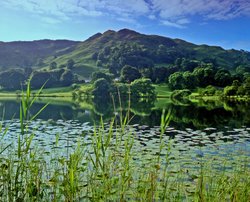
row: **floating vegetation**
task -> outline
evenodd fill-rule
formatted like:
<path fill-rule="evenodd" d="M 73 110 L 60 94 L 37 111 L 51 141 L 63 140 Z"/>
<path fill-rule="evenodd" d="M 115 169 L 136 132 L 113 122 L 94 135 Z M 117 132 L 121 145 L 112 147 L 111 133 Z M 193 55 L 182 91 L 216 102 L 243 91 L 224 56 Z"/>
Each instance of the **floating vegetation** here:
<path fill-rule="evenodd" d="M 145 125 L 128 125 L 129 116 L 120 116 L 119 123 L 115 118 L 105 125 L 101 119 L 99 126 L 92 126 L 87 123 L 81 123 L 77 121 L 45 121 L 28 117 L 28 110 L 34 101 L 30 100 L 27 91 L 27 96 L 22 98 L 20 120 L 7 120 L 1 122 L 0 153 L 0 201 L 231 201 L 248 202 L 250 198 L 250 129 L 245 127 L 234 130 L 227 128 L 222 132 L 215 129 L 195 130 L 190 129 L 180 130 L 168 127 L 170 113 L 161 116 L 161 126 L 151 128 Z"/>
<path fill-rule="evenodd" d="M 61 120 L 49 122 L 37 119 L 29 122 L 27 129 L 27 137 L 34 136 L 24 157 L 18 159 L 18 141 L 17 134 L 21 132 L 20 120 L 2 121 L 2 133 L 8 128 L 6 134 L 2 137 L 0 149 L 1 153 L 0 165 L 1 180 L 0 192 L 1 200 L 21 200 L 69 201 L 129 200 L 150 201 L 154 200 L 183 201 L 204 200 L 215 200 L 248 201 L 250 194 L 250 132 L 248 127 L 235 130 L 216 131 L 216 129 L 197 131 L 190 129 L 182 131 L 166 127 L 162 136 L 160 127 L 151 128 L 138 125 L 131 126 L 127 125 L 123 128 L 116 126 L 113 122 L 96 127 L 86 123 L 80 123 L 76 121 L 65 121 Z M 15 180 L 18 170 L 22 170 L 20 178 Z M 29 138 L 24 140 L 24 144 L 28 144 Z M 11 145 L 5 150 L 7 144 Z"/>

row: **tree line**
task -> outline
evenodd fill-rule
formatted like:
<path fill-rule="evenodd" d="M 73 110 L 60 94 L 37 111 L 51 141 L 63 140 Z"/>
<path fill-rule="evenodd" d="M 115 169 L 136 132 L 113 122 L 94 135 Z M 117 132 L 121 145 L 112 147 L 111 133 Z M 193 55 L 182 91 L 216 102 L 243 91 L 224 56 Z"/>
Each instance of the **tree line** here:
<path fill-rule="evenodd" d="M 186 89 L 190 91 L 178 92 L 178 95 L 192 91 L 198 88 L 204 89 L 202 91 L 202 95 L 213 95 L 218 92 L 227 96 L 230 95 L 250 95 L 249 87 L 250 85 L 250 74 L 249 70 L 250 68 L 243 65 L 238 66 L 235 71 L 230 71 L 226 69 L 218 67 L 213 63 L 205 63 L 200 61 L 183 59 L 177 58 L 174 64 L 163 67 L 153 67 L 140 68 L 133 66 L 129 65 L 125 65 L 121 68 L 120 73 L 118 77 L 111 73 L 95 72 L 92 76 L 92 80 L 95 81 L 99 79 L 104 79 L 101 83 L 95 82 L 94 89 L 98 89 L 98 86 L 102 83 L 106 85 L 102 90 L 94 90 L 93 93 L 98 98 L 98 93 L 102 94 L 106 89 L 111 89 L 107 87 L 110 83 L 112 83 L 115 77 L 120 83 L 119 85 L 121 86 L 125 84 L 133 86 L 136 82 L 145 82 L 149 86 L 155 83 L 165 83 L 169 85 L 170 89 L 175 90 L 181 90 Z M 132 93 L 134 91 L 138 93 L 137 89 L 131 90 Z M 124 88 L 126 92 L 128 90 L 123 86 L 122 89 Z M 142 94 L 144 93 L 142 87 L 141 90 Z M 145 90 L 147 88 L 144 86 Z"/>
<path fill-rule="evenodd" d="M 19 68 L 11 69 L 4 71 L 0 72 L 0 85 L 2 89 L 9 90 L 19 90 L 24 88 L 28 80 L 30 79 L 30 83 L 32 88 L 34 89 L 38 89 L 39 88 L 45 84 L 46 89 L 47 88 L 60 87 L 69 86 L 73 84 L 74 83 L 82 83 L 85 81 L 79 81 L 78 77 L 71 71 L 74 67 L 74 60 L 70 59 L 69 59 L 66 64 L 59 67 L 58 67 L 56 62 L 52 62 L 49 67 L 49 69 L 47 69 L 35 70 L 29 67 L 30 68 L 25 68 L 23 69 Z"/>

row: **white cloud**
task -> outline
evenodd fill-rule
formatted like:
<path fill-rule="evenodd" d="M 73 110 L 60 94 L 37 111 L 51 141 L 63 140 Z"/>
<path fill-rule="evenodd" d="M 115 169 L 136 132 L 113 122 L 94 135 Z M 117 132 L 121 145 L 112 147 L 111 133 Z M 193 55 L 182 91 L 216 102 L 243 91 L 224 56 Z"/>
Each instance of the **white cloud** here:
<path fill-rule="evenodd" d="M 152 0 L 152 10 L 156 13 L 158 13 L 159 17 L 166 21 L 180 25 L 183 23 L 185 24 L 189 23 L 189 18 L 195 15 L 198 15 L 204 18 L 202 19 L 226 20 L 234 18 L 241 16 L 250 16 L 250 1 L 242 0 Z M 187 19 L 184 22 L 183 19 Z"/>
<path fill-rule="evenodd" d="M 152 14 L 147 17 L 152 20 L 153 20 L 157 19 L 155 15 Z"/>
<path fill-rule="evenodd" d="M 235 18 L 241 16 L 250 16 L 250 0 L 6 0 L 0 2 L 0 6 L 3 6 L 15 9 L 20 9 L 25 10 L 34 14 L 50 18 L 54 18 L 54 23 L 71 19 L 72 16 L 86 16 L 95 17 L 104 16 L 127 22 L 135 23 L 140 15 L 152 20 L 159 20 L 159 23 L 178 28 L 182 28 L 186 25 L 191 22 L 192 16 L 199 15 L 204 19 L 225 20 Z"/>
<path fill-rule="evenodd" d="M 181 18 L 183 19 L 179 19 L 175 22 L 180 25 L 189 24 L 190 22 L 191 21 L 185 18 Z"/>
<path fill-rule="evenodd" d="M 23 10 L 39 15 L 45 15 L 51 17 L 57 18 L 58 22 L 61 21 L 70 19 L 70 17 L 75 16 L 85 16 L 96 17 L 106 15 L 104 16 L 114 17 L 119 20 L 134 22 L 137 16 L 145 15 L 149 12 L 149 8 L 147 3 L 143 0 L 17 0 L 7 0 L 0 3 L 0 7 L 1 4 L 10 8 Z"/>
<path fill-rule="evenodd" d="M 166 20 L 162 20 L 161 23 L 166 26 L 178 28 L 186 28 L 184 26 L 177 23 Z"/>
<path fill-rule="evenodd" d="M 122 22 L 133 24 L 137 24 L 136 20 L 135 20 L 131 18 L 130 18 L 126 17 L 128 18 L 124 17 L 120 17 L 116 18 L 116 19 Z"/>

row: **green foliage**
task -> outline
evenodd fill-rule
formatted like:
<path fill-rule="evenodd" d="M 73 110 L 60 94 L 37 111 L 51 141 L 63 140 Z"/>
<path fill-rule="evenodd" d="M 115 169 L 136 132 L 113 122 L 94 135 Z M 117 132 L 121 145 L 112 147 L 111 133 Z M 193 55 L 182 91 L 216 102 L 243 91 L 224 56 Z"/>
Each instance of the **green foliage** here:
<path fill-rule="evenodd" d="M 140 70 L 141 76 L 145 78 L 148 78 L 152 80 L 153 76 L 153 72 L 154 72 L 152 67 L 148 67 L 150 68 L 144 68 Z"/>
<path fill-rule="evenodd" d="M 224 89 L 224 95 L 227 96 L 237 96 L 235 95 L 244 96 L 244 95 L 249 96 L 250 94 L 250 77 L 249 77 L 241 84 L 238 80 L 234 80 L 231 86 L 226 86 Z"/>
<path fill-rule="evenodd" d="M 192 92 L 191 91 L 187 89 L 182 89 L 184 90 L 174 90 L 171 95 L 172 100 L 173 99 L 178 99 L 176 100 L 181 99 L 187 98 L 190 94 L 191 95 Z"/>
<path fill-rule="evenodd" d="M 102 64 L 102 66 L 106 66 L 111 69 L 118 71 L 125 65 L 134 66 L 140 68 L 145 68 L 159 64 L 173 64 L 178 58 L 179 60 L 176 64 L 184 71 L 191 71 L 199 65 L 200 61 L 213 64 L 215 66 L 221 66 L 230 69 L 234 67 L 237 57 L 237 63 L 249 63 L 249 55 L 247 52 L 235 51 L 228 51 L 219 47 L 205 46 L 199 46 L 177 39 L 175 40 L 168 38 L 157 36 L 142 35 L 131 30 L 121 30 L 117 32 L 106 32 L 95 37 L 86 42 L 88 51 L 92 51 L 91 58 L 93 53 L 97 54 L 95 49 L 99 49 L 98 57 L 95 61 Z M 94 48 L 92 48 L 90 44 L 93 44 Z"/>
<path fill-rule="evenodd" d="M 96 99 L 100 99 L 105 100 L 109 98 L 110 98 L 111 86 L 109 82 L 105 79 L 103 78 L 99 78 L 101 79 L 96 80 L 94 84 L 94 88 L 92 93 Z"/>
<path fill-rule="evenodd" d="M 106 79 L 110 84 L 114 78 L 114 75 L 109 73 L 99 72 L 101 71 L 95 71 L 97 72 L 93 72 L 91 78 L 92 78 L 92 82 L 93 82 L 101 78 L 102 78 Z"/>
<path fill-rule="evenodd" d="M 125 82 L 130 83 L 135 80 L 140 78 L 141 76 L 141 75 L 137 68 L 127 65 L 126 65 L 122 68 L 121 73 L 121 81 Z"/>
<path fill-rule="evenodd" d="M 172 39 L 164 37 L 152 35 L 144 35 L 131 30 L 124 29 L 117 32 L 113 31 L 108 31 L 102 34 L 98 34 L 81 43 L 62 40 L 60 41 L 45 40 L 23 43 L 25 42 L 0 43 L 0 67 L 9 68 L 16 66 L 24 68 L 37 68 L 50 67 L 53 71 L 58 66 L 66 65 L 75 74 L 79 74 L 81 79 L 86 79 L 99 67 L 104 68 L 116 76 L 121 76 L 124 82 L 130 82 L 141 77 L 150 78 L 153 83 L 160 83 L 169 81 L 169 76 L 177 71 L 184 72 L 182 76 L 184 80 L 181 84 L 175 83 L 173 77 L 170 83 L 173 89 L 180 89 L 187 88 L 192 89 L 195 87 L 205 87 L 208 85 L 223 87 L 230 85 L 234 79 L 242 82 L 248 77 L 247 75 L 250 70 L 250 56 L 249 52 L 232 50 L 225 50 L 219 47 L 208 46 L 204 45 L 200 46 L 183 41 L 179 39 Z M 139 71 L 134 74 L 121 75 L 121 70 L 126 65 L 134 67 Z M 25 74 L 26 80 L 31 72 Z M 214 68 L 222 68 L 219 72 Z M 235 68 L 237 73 L 234 73 Z"/>
<path fill-rule="evenodd" d="M 182 58 L 181 61 L 177 60 L 174 62 L 177 63 L 180 68 L 184 71 L 193 71 L 196 67 L 200 66 L 200 62 L 193 60 L 188 59 L 186 58 Z"/>
<path fill-rule="evenodd" d="M 232 96 L 237 94 L 237 91 L 239 89 L 235 86 L 227 86 L 223 89 L 225 90 L 223 91 L 225 96 Z"/>
<path fill-rule="evenodd" d="M 115 76 L 119 76 L 122 68 L 126 65 L 134 66 L 141 73 L 143 77 L 149 78 L 155 83 L 161 83 L 166 81 L 170 75 L 177 71 L 188 71 L 196 75 L 198 82 L 197 86 L 204 87 L 208 85 L 214 85 L 224 87 L 231 84 L 232 80 L 238 80 L 241 82 L 246 78 L 245 73 L 249 71 L 250 63 L 250 53 L 243 51 L 229 50 L 225 50 L 219 47 L 208 46 L 204 45 L 200 46 L 183 41 L 179 39 L 172 39 L 164 37 L 152 35 L 145 35 L 129 30 L 125 29 L 117 32 L 113 31 L 108 31 L 102 34 L 98 34 L 81 43 L 63 40 L 59 41 L 46 40 L 30 42 L 22 42 L 0 43 L 0 67 L 9 68 L 18 66 L 19 67 L 38 68 L 49 67 L 51 63 L 51 69 L 65 65 L 75 73 L 81 75 L 82 78 L 87 78 L 99 67 L 105 68 Z M 231 75 L 225 72 L 217 72 L 216 77 L 214 71 L 215 67 L 223 68 L 231 71 L 238 67 L 237 74 Z M 187 82 L 182 84 L 182 88 L 193 88 L 194 84 L 190 83 L 190 79 L 186 78 Z M 194 72 L 196 68 L 205 68 L 201 70 Z"/>
<path fill-rule="evenodd" d="M 239 81 L 238 80 L 234 80 L 232 84 L 232 86 L 237 87 L 237 88 L 241 85 Z"/>
<path fill-rule="evenodd" d="M 170 97 L 172 91 L 170 90 L 169 85 L 165 84 L 155 84 L 154 87 L 155 87 L 155 91 L 157 95 L 157 97 Z"/>
<path fill-rule="evenodd" d="M 193 73 L 196 78 L 198 83 L 197 85 L 201 87 L 206 87 L 208 85 L 214 85 L 215 83 L 215 73 L 216 73 L 213 68 L 209 67 L 199 67 L 195 69 L 194 69 Z"/>
<path fill-rule="evenodd" d="M 182 72 L 176 72 L 170 75 L 168 79 L 168 82 L 171 89 L 194 89 L 197 87 L 205 87 L 211 85 L 215 86 L 224 87 L 232 83 L 233 79 L 237 77 L 231 76 L 230 72 L 224 69 L 218 69 L 212 68 L 210 64 L 202 64 L 202 67 L 198 67 L 193 70 L 193 72 L 188 71 Z M 234 84 L 232 85 L 236 85 L 239 86 L 241 82 L 235 80 Z"/>
<path fill-rule="evenodd" d="M 53 61 L 53 62 L 50 63 L 50 69 L 53 70 L 57 68 L 57 63 Z"/>
<path fill-rule="evenodd" d="M 198 86 L 198 81 L 196 76 L 192 73 L 188 71 L 187 71 L 183 73 L 183 79 L 184 79 L 182 87 L 188 89 L 193 89 Z"/>
<path fill-rule="evenodd" d="M 248 95 L 250 95 L 250 76 L 244 81 L 243 85 L 245 90 L 245 94 Z"/>
<path fill-rule="evenodd" d="M 150 79 L 147 79 L 143 78 L 141 79 L 137 79 L 132 82 L 130 86 L 131 94 L 132 97 L 153 97 L 154 99 L 155 95 L 156 97 L 155 90 Z"/>
<path fill-rule="evenodd" d="M 74 80 L 74 76 L 72 72 L 73 71 L 67 70 L 66 70 L 61 74 L 60 81 L 62 86 L 71 86 L 69 85 L 73 84 Z"/>
<path fill-rule="evenodd" d="M 74 75 L 71 70 L 65 69 L 56 69 L 58 70 L 48 71 L 34 71 L 32 74 L 31 84 L 32 88 L 36 89 L 43 85 L 45 83 L 46 83 L 45 87 L 47 88 L 60 87 L 65 86 L 69 86 L 75 82 L 77 82 Z"/>
<path fill-rule="evenodd" d="M 168 82 L 171 89 L 182 89 L 183 87 L 184 80 L 183 75 L 181 72 L 176 72 L 172 74 L 169 77 Z"/>
<path fill-rule="evenodd" d="M 222 69 L 218 71 L 217 72 L 214 77 L 216 85 L 222 87 L 224 87 L 231 84 L 232 83 L 232 79 L 231 75 L 229 71 L 224 69 Z"/>
<path fill-rule="evenodd" d="M 35 88 L 36 89 L 43 85 L 45 83 L 46 83 L 46 87 L 48 87 L 53 86 L 53 85 L 56 81 L 54 80 L 57 80 L 53 77 L 52 76 L 48 71 L 35 71 L 35 73 L 34 71 L 32 75 L 31 84 L 32 88 Z"/>
<path fill-rule="evenodd" d="M 61 55 L 65 56 L 71 52 L 72 52 L 72 47 L 76 46 L 79 42 L 64 40 L 37 40 L 39 41 L 21 42 L 23 41 L 13 42 L 0 43 L 0 67 L 8 68 L 25 68 L 30 67 L 35 68 L 39 68 L 47 66 L 52 62 L 52 55 L 57 57 Z"/>
<path fill-rule="evenodd" d="M 246 90 L 245 89 L 243 86 L 239 86 L 237 91 L 237 95 L 242 96 L 246 94 Z"/>
<path fill-rule="evenodd" d="M 15 90 L 19 89 L 20 90 L 25 84 L 26 79 L 27 79 L 24 72 L 20 69 L 12 69 L 2 72 L 0 72 L 0 86 L 5 89 L 8 90 Z"/>
<path fill-rule="evenodd" d="M 67 62 L 66 68 L 67 67 L 69 69 L 73 69 L 75 64 L 75 61 L 73 59 L 69 59 Z"/>
<path fill-rule="evenodd" d="M 77 142 L 68 145 L 71 149 L 65 149 L 65 154 L 60 149 L 59 142 L 65 143 L 64 139 L 60 138 L 60 134 L 56 135 L 53 147 L 51 152 L 46 153 L 34 144 L 35 131 L 31 130 L 29 124 L 36 116 L 29 117 L 29 111 L 38 96 L 32 98 L 29 83 L 26 93 L 22 98 L 20 109 L 20 133 L 16 144 L 1 147 L 0 172 L 0 201 L 7 201 L 137 201 L 233 201 L 237 202 L 248 201 L 250 197 L 249 182 L 250 184 L 248 153 L 244 154 L 244 150 L 232 151 L 233 155 L 220 151 L 215 153 L 210 151 L 211 146 L 204 147 L 204 155 L 202 146 L 186 148 L 184 140 L 180 142 L 171 140 L 172 136 L 164 135 L 170 121 L 176 117 L 188 122 L 195 113 L 190 113 L 190 108 L 184 108 L 188 117 L 182 117 L 172 108 L 166 113 L 159 114 L 160 126 L 150 131 L 150 137 L 155 136 L 157 141 L 152 144 L 152 140 L 147 137 L 149 130 L 143 136 L 140 129 L 138 133 L 130 124 L 128 115 L 124 117 L 121 110 L 118 124 L 115 116 L 107 126 L 101 117 L 100 123 L 88 134 L 79 135 Z M 195 140 L 199 146 L 207 137 L 201 134 L 200 130 L 195 130 Z M 224 148 L 224 144 L 221 140 L 217 148 Z M 197 117 L 204 117 L 204 109 Z M 50 132 L 51 128 L 45 128 L 44 133 Z M 151 106 L 143 103 L 146 108 Z M 140 107 L 137 112 L 142 114 Z M 209 113 L 214 116 L 213 110 Z M 47 106 L 45 105 L 38 114 Z M 217 121 L 217 117 L 211 119 Z M 146 138 L 149 142 L 143 142 Z M 41 93 L 41 88 L 38 93 Z"/>
<path fill-rule="evenodd" d="M 153 73 L 152 71 L 152 76 L 148 78 L 150 78 L 154 83 L 161 83 L 166 82 L 166 81 L 170 75 L 179 70 L 177 68 L 176 66 L 171 66 L 169 67 L 156 67 L 152 69 Z"/>
<path fill-rule="evenodd" d="M 116 83 L 116 84 L 113 90 L 113 94 L 117 96 L 121 96 L 121 97 L 126 99 L 126 97 L 127 99 L 130 91 L 130 85 L 125 83 Z"/>
<path fill-rule="evenodd" d="M 217 89 L 213 86 L 212 85 L 208 85 L 204 90 L 203 88 L 201 94 L 207 96 L 211 96 L 215 95 Z"/>
<path fill-rule="evenodd" d="M 132 97 L 131 108 L 131 112 L 133 112 L 133 114 L 145 117 L 146 116 L 150 116 L 151 113 L 154 106 L 155 101 L 155 97 L 154 97 L 150 96 L 152 97 L 137 99 L 133 99 Z"/>

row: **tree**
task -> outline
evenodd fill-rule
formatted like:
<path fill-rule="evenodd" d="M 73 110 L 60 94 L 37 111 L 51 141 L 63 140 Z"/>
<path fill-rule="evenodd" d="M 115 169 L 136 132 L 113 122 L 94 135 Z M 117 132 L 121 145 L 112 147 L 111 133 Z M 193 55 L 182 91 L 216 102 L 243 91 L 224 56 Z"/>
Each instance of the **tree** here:
<path fill-rule="evenodd" d="M 130 83 L 135 80 L 140 78 L 141 76 L 140 72 L 134 67 L 127 65 L 126 65 L 122 68 L 121 73 L 121 81 L 125 82 Z"/>
<path fill-rule="evenodd" d="M 103 78 L 99 78 L 101 79 L 96 80 L 94 84 L 94 89 L 92 93 L 93 93 L 95 99 L 105 99 L 109 98 L 111 90 L 111 86 L 107 80 Z"/>
<path fill-rule="evenodd" d="M 194 89 L 197 85 L 198 83 L 196 77 L 191 72 L 187 71 L 183 73 L 184 85 L 181 87 L 188 89 Z"/>
<path fill-rule="evenodd" d="M 211 96 L 215 94 L 216 92 L 216 88 L 214 87 L 215 86 L 209 85 L 204 89 L 202 91 L 202 95 L 206 95 Z"/>
<path fill-rule="evenodd" d="M 244 85 L 245 93 L 246 95 L 250 95 L 250 77 L 248 77 L 244 82 L 243 87 Z"/>
<path fill-rule="evenodd" d="M 223 92 L 225 96 L 232 96 L 237 94 L 237 92 L 238 88 L 235 86 L 227 86 L 225 87 Z"/>
<path fill-rule="evenodd" d="M 50 69 L 52 69 L 52 70 L 57 68 L 57 63 L 55 62 L 51 62 L 50 65 Z"/>
<path fill-rule="evenodd" d="M 183 58 L 181 62 L 181 66 L 182 70 L 187 71 L 192 71 L 197 67 L 199 66 L 199 62 L 191 60 L 190 60 Z"/>
<path fill-rule="evenodd" d="M 51 72 L 43 71 L 35 71 L 34 73 L 33 71 L 32 77 L 30 83 L 32 88 L 36 88 L 34 89 L 40 88 L 46 83 L 45 87 L 50 87 L 54 85 L 54 80 L 50 73 Z"/>
<path fill-rule="evenodd" d="M 205 87 L 209 85 L 213 85 L 214 83 L 214 76 L 215 72 L 214 72 L 213 68 L 209 67 L 206 67 L 204 68 L 199 67 L 194 69 L 193 73 L 196 78 L 198 83 L 196 84 L 201 87 Z"/>
<path fill-rule="evenodd" d="M 74 76 L 71 70 L 65 70 L 63 74 L 61 75 L 60 80 L 61 84 L 64 86 L 70 86 L 73 82 L 74 80 Z"/>
<path fill-rule="evenodd" d="M 106 80 L 110 83 L 111 83 L 114 77 L 113 74 L 101 72 L 99 71 L 97 72 L 93 72 L 91 78 L 92 76 L 92 81 L 95 81 L 101 78 L 107 79 Z"/>
<path fill-rule="evenodd" d="M 184 80 L 182 72 L 176 72 L 172 74 L 169 77 L 168 82 L 171 89 L 182 89 L 184 84 Z"/>
<path fill-rule="evenodd" d="M 230 85 L 232 83 L 232 79 L 231 75 L 229 71 L 224 69 L 219 69 L 221 70 L 218 70 L 214 77 L 216 85 L 221 86 L 219 87 L 224 87 Z"/>
<path fill-rule="evenodd" d="M 127 98 L 129 94 L 130 88 L 129 89 L 129 84 L 123 83 L 116 83 L 115 88 L 113 94 L 114 92 L 114 96 L 123 98 L 127 99 Z"/>
<path fill-rule="evenodd" d="M 152 83 L 150 79 L 142 78 L 143 79 L 138 79 L 133 81 L 131 84 L 131 96 L 134 97 L 146 97 L 150 98 L 153 97 L 153 99 L 156 95 L 155 93 L 155 89 L 152 85 Z"/>
<path fill-rule="evenodd" d="M 171 98 L 174 99 L 179 100 L 187 98 L 190 94 L 191 96 L 191 91 L 187 89 L 182 89 L 184 90 L 174 90 L 171 95 Z"/>
<path fill-rule="evenodd" d="M 244 87 L 243 86 L 239 86 L 237 91 L 237 95 L 242 96 L 244 96 L 246 93 L 246 91 Z"/>
<path fill-rule="evenodd" d="M 73 59 L 69 59 L 67 62 L 67 68 L 69 69 L 73 69 L 75 64 L 74 60 Z"/>
<path fill-rule="evenodd" d="M 157 83 L 161 83 L 166 81 L 170 75 L 177 71 L 177 70 L 176 66 L 172 66 L 170 67 L 157 67 L 153 69 L 152 81 Z"/>
<path fill-rule="evenodd" d="M 13 69 L 3 72 L 0 73 L 0 87 L 1 85 L 4 89 L 11 90 L 20 90 L 26 79 L 26 78 L 22 70 L 18 69 Z"/>
<path fill-rule="evenodd" d="M 234 86 L 238 88 L 240 86 L 240 82 L 238 80 L 234 80 L 232 84 L 232 86 Z"/>
<path fill-rule="evenodd" d="M 176 66 L 180 67 L 182 62 L 182 59 L 181 58 L 177 58 L 174 63 Z"/>

